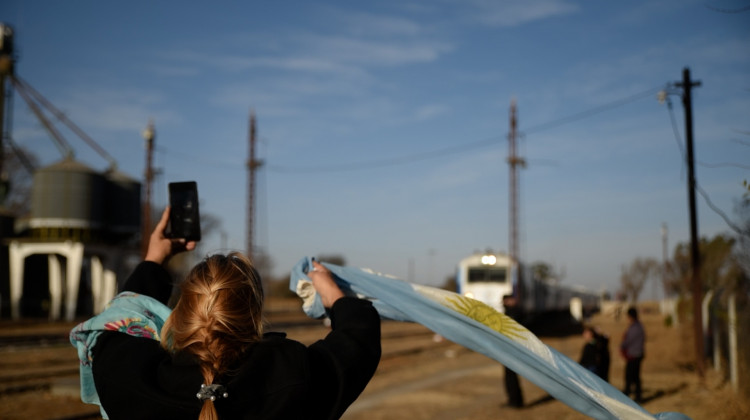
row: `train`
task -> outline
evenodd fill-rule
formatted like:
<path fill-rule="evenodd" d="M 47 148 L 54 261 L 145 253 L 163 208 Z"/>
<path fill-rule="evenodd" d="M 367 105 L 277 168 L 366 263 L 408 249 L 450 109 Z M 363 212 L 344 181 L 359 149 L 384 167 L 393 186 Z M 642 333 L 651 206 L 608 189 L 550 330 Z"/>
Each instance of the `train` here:
<path fill-rule="evenodd" d="M 499 312 L 505 313 L 524 324 L 530 324 L 545 317 L 568 317 L 572 320 L 580 323 L 601 309 L 601 298 L 598 294 L 581 287 L 563 286 L 555 279 L 540 279 L 530 267 L 522 263 L 513 264 L 510 256 L 502 253 L 486 252 L 471 255 L 462 259 L 458 264 L 456 277 L 457 293 L 478 300 L 492 307 Z"/>

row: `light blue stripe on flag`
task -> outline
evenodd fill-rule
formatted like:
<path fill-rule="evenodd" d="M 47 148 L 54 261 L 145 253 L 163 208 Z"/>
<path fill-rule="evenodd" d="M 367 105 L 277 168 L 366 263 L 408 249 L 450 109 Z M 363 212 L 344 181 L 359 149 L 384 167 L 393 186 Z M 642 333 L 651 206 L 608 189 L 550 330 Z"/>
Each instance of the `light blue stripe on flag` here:
<path fill-rule="evenodd" d="M 354 295 L 371 300 L 382 318 L 419 323 L 454 342 L 496 360 L 546 391 L 553 397 L 585 415 L 598 419 L 648 419 L 683 420 L 690 418 L 680 413 L 668 412 L 652 415 L 611 385 L 570 359 L 544 344 L 525 328 L 508 317 L 480 302 L 445 290 L 412 284 L 388 276 L 357 268 L 345 267 L 323 263 L 333 274 L 341 289 L 348 295 Z M 319 318 L 325 316 L 325 311 L 306 274 L 311 264 L 311 258 L 303 258 L 293 268 L 290 277 L 290 289 L 304 299 L 303 308 L 308 317 Z"/>

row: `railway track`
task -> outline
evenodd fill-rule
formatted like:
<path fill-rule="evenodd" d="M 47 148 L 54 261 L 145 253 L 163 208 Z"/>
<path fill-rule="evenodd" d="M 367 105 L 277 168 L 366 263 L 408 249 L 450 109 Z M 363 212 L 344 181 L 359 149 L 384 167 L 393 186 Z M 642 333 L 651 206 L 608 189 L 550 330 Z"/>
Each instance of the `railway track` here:
<path fill-rule="evenodd" d="M 0 335 L 0 396 L 13 394 L 51 390 L 60 384 L 70 387 L 76 387 L 78 375 L 78 361 L 75 349 L 70 345 L 68 334 L 73 325 L 30 324 L 19 328 L 2 328 Z M 383 355 L 381 361 L 381 369 L 386 370 L 406 364 L 409 357 L 428 351 L 437 351 L 453 343 L 442 340 L 429 330 L 420 325 L 387 321 L 382 323 L 382 341 Z M 307 344 L 324 337 L 328 329 L 321 320 L 312 320 L 303 316 L 286 314 L 278 315 L 269 319 L 272 330 L 287 331 L 289 337 Z"/>
<path fill-rule="evenodd" d="M 29 334 L 5 336 L 0 336 L 0 351 L 3 351 L 7 349 L 24 349 L 54 346 L 65 344 L 69 344 L 68 333 L 48 333 L 46 334 Z"/>

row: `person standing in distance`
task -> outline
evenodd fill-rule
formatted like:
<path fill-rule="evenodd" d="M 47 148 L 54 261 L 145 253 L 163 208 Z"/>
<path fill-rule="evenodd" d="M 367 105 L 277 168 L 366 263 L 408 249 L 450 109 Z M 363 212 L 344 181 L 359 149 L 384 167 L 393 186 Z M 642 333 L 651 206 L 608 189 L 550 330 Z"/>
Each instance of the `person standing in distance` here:
<path fill-rule="evenodd" d="M 620 352 L 626 361 L 625 376 L 625 387 L 623 391 L 627 396 L 634 394 L 636 403 L 642 401 L 642 392 L 640 372 L 642 361 L 645 355 L 644 349 L 645 345 L 645 332 L 643 327 L 639 320 L 637 311 L 635 307 L 630 307 L 627 312 L 629 325 L 624 335 L 620 348 Z"/>

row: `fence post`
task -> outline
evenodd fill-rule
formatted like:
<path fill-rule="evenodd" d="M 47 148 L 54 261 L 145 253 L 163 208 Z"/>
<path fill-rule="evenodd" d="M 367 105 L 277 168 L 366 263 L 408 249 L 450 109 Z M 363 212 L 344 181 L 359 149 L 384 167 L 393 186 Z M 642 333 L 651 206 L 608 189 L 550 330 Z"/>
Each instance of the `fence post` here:
<path fill-rule="evenodd" d="M 707 291 L 702 301 L 702 309 L 701 313 L 702 317 L 702 331 L 704 347 L 704 354 L 707 354 L 709 351 L 709 347 L 711 344 L 712 338 L 713 337 L 709 335 L 713 326 L 711 322 L 713 317 L 713 313 L 710 309 L 712 300 L 714 295 L 714 290 L 712 289 Z M 714 349 L 716 345 L 714 341 Z"/>
<path fill-rule="evenodd" d="M 720 321 L 717 315 L 717 308 L 718 304 L 711 304 L 710 324 L 712 332 L 713 355 L 714 369 L 717 373 L 721 371 L 721 360 L 722 356 L 721 345 L 721 334 L 720 332 L 721 328 Z"/>
<path fill-rule="evenodd" d="M 739 389 L 738 364 L 737 333 L 737 318 L 736 309 L 735 294 L 731 293 L 728 299 L 728 324 L 729 346 L 729 358 L 730 382 L 734 391 L 737 392 Z"/>

